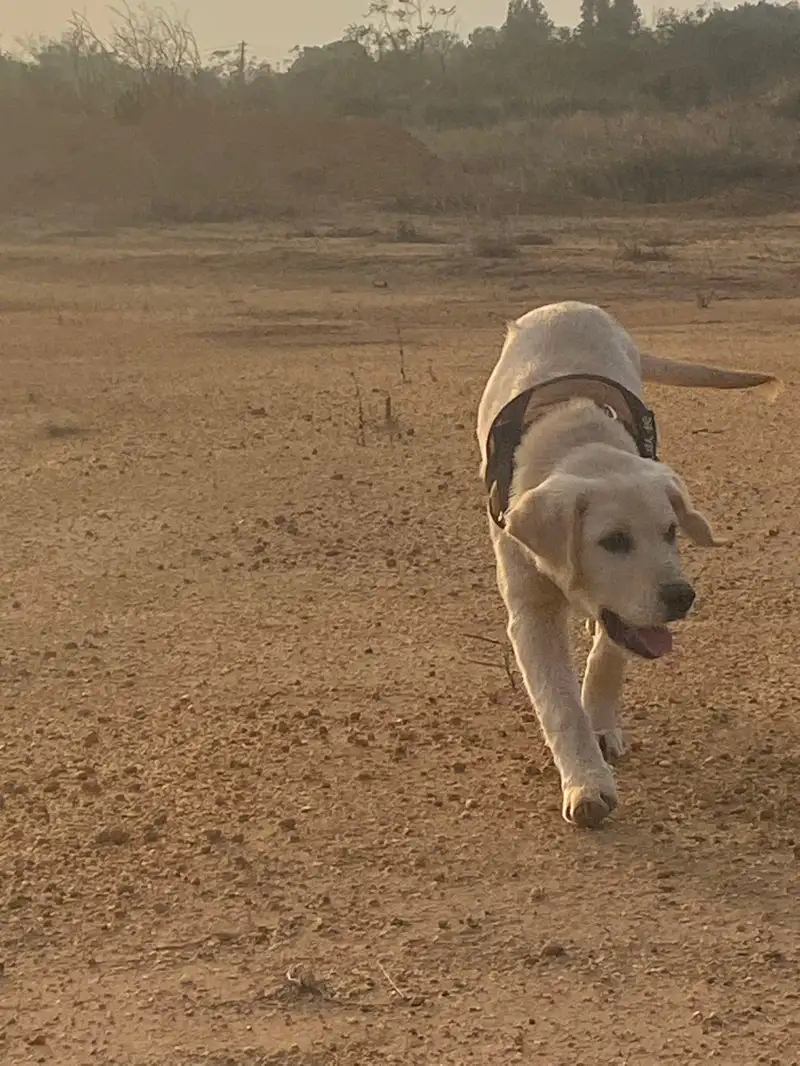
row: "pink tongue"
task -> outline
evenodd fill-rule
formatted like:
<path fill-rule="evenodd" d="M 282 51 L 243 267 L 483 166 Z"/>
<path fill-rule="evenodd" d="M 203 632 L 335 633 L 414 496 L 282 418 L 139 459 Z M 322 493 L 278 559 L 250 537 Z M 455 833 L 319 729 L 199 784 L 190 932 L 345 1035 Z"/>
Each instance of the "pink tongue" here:
<path fill-rule="evenodd" d="M 633 630 L 637 639 L 655 659 L 671 652 L 673 646 L 672 635 L 667 627 L 644 627 Z"/>

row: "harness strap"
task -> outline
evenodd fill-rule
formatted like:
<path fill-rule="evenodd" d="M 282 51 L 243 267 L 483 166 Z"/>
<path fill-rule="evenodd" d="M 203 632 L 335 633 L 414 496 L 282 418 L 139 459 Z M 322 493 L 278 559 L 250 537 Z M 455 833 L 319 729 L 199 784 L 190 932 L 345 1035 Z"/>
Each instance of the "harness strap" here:
<path fill-rule="evenodd" d="M 503 407 L 492 423 L 487 441 L 485 483 L 488 494 L 488 512 L 500 529 L 505 526 L 504 513 L 508 506 L 514 471 L 515 453 L 525 431 L 549 409 L 574 399 L 590 399 L 608 415 L 620 421 L 632 437 L 641 457 L 657 461 L 657 430 L 654 413 L 633 393 L 619 383 L 598 375 L 574 374 L 562 376 L 532 387 L 519 394 Z"/>

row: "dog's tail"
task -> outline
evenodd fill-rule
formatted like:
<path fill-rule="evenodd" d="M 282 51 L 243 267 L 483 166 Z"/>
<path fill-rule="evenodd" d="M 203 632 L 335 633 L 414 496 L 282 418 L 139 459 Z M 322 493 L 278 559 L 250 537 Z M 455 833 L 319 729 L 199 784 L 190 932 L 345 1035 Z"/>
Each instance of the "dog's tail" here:
<path fill-rule="evenodd" d="M 758 388 L 770 400 L 775 400 L 782 388 L 782 383 L 774 376 L 760 373 L 719 368 L 701 364 L 677 361 L 641 353 L 641 371 L 643 380 L 659 384 L 693 388 L 738 389 Z"/>

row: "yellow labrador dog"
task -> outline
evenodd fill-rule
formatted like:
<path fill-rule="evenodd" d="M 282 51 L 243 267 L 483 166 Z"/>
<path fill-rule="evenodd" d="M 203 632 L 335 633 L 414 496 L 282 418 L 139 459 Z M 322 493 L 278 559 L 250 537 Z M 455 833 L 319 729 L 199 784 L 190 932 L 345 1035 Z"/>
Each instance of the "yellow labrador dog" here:
<path fill-rule="evenodd" d="M 775 377 L 671 361 L 640 353 L 629 334 L 607 313 L 593 305 L 567 301 L 534 309 L 510 325 L 502 351 L 481 398 L 477 426 L 499 589 L 508 611 L 508 632 L 521 674 L 561 778 L 564 819 L 578 826 L 598 827 L 618 803 L 612 763 L 625 751 L 618 719 L 626 653 L 653 660 L 671 651 L 669 623 L 686 617 L 696 596 L 681 569 L 676 538 L 679 527 L 696 545 L 720 545 L 705 517 L 693 507 L 682 479 L 658 460 L 655 418 L 643 401 L 642 380 L 692 387 L 779 389 Z M 581 689 L 571 662 L 567 624 L 569 608 L 587 618 L 595 634 Z"/>

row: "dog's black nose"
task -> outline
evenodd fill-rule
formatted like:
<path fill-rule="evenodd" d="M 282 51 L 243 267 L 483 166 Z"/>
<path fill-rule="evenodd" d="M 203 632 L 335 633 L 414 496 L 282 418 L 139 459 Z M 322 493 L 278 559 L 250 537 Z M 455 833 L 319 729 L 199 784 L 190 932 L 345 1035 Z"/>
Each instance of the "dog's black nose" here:
<path fill-rule="evenodd" d="M 685 582 L 675 582 L 662 585 L 660 591 L 660 597 L 667 609 L 668 615 L 668 621 L 678 620 L 686 616 L 695 599 L 695 592 L 691 585 Z"/>

